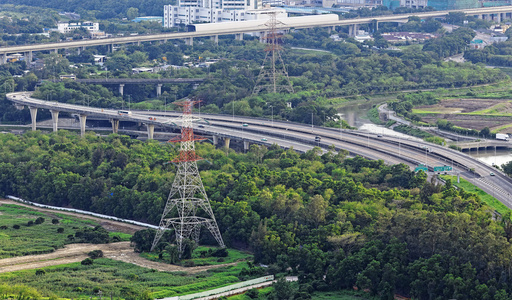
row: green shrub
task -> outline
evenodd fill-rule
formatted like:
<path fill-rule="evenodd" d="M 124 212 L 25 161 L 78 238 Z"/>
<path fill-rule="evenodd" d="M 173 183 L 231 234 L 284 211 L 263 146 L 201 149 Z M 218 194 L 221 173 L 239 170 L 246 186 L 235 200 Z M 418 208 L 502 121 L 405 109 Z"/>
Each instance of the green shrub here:
<path fill-rule="evenodd" d="M 20 226 L 16 224 L 12 226 L 14 230 L 15 229 L 20 229 Z"/>
<path fill-rule="evenodd" d="M 103 253 L 102 250 L 94 250 L 90 252 L 89 251 L 88 255 L 91 259 L 95 259 L 103 257 Z"/>
<path fill-rule="evenodd" d="M 39 276 L 47 274 L 46 273 L 46 271 L 42 269 L 36 269 L 35 275 Z"/>
<path fill-rule="evenodd" d="M 58 224 L 59 222 L 59 220 L 54 218 L 53 220 L 52 218 L 52 224 Z"/>
<path fill-rule="evenodd" d="M 45 219 L 43 217 L 39 217 L 35 220 L 35 224 L 41 224 L 45 222 Z"/>
<path fill-rule="evenodd" d="M 91 265 L 93 264 L 93 260 L 91 258 L 87 258 L 81 261 L 82 266 L 83 265 Z"/>
<path fill-rule="evenodd" d="M 57 233 L 63 233 L 64 232 L 64 228 L 61 227 L 57 229 Z"/>

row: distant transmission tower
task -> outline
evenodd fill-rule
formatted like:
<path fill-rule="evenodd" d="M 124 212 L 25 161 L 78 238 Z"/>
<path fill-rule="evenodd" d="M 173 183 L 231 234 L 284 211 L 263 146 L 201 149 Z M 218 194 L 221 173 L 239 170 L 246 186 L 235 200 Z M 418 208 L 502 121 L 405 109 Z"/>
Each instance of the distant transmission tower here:
<path fill-rule="evenodd" d="M 278 23 L 277 18 L 277 12 L 271 12 L 269 21 L 264 24 L 268 27 L 267 34 L 265 38 L 267 45 L 266 50 L 265 48 L 266 55 L 263 63 L 252 94 L 257 94 L 261 91 L 264 90 L 275 93 L 285 91 L 293 94 L 293 89 L 287 73 L 286 68 L 281 56 L 282 47 L 278 44 L 283 35 L 277 32 L 277 27 Z M 281 84 L 280 82 L 283 77 L 287 83 Z M 283 24 L 280 21 L 279 24 Z"/>
<path fill-rule="evenodd" d="M 190 238 L 198 242 L 202 225 L 206 226 L 221 247 L 225 247 L 224 243 L 217 224 L 199 173 L 196 161 L 203 159 L 196 155 L 194 141 L 199 140 L 204 140 L 205 138 L 194 135 L 192 124 L 193 119 L 192 114 L 192 106 L 199 101 L 192 101 L 188 100 L 183 102 L 175 103 L 183 107 L 181 135 L 170 140 L 170 142 L 181 142 L 179 156 L 172 162 L 178 165 L 177 172 L 154 240 L 152 244 L 151 251 L 155 248 L 165 231 L 172 225 L 175 231 L 176 241 L 180 257 L 184 250 L 184 239 Z M 205 217 L 196 216 L 201 209 L 204 213 Z"/>

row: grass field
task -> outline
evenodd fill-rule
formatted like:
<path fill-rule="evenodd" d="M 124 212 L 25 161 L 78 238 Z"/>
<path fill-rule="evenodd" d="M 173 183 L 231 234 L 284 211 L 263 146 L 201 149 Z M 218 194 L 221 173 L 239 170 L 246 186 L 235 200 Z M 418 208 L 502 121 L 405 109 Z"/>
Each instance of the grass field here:
<path fill-rule="evenodd" d="M 192 275 L 188 275 L 181 272 L 159 272 L 155 270 L 144 268 L 131 264 L 104 258 L 94 260 L 94 264 L 85 266 L 79 263 L 75 263 L 44 268 L 45 274 L 36 276 L 36 270 L 27 270 L 0 274 L 0 282 L 10 285 L 23 284 L 35 288 L 44 296 L 55 294 L 59 297 L 72 298 L 86 298 L 97 295 L 97 291 L 101 290 L 103 295 L 126 298 L 130 293 L 140 294 L 148 291 L 153 298 L 160 298 L 183 294 L 195 293 L 201 291 L 228 285 L 239 281 L 237 276 L 243 267 L 247 267 L 246 263 L 241 263 L 236 266 L 224 267 Z"/>
<path fill-rule="evenodd" d="M 502 215 L 511 210 L 495 198 L 485 192 L 479 188 L 462 178 L 460 178 L 460 183 L 457 183 L 457 176 L 445 175 L 439 175 L 443 179 L 451 179 L 453 185 L 462 188 L 467 192 L 476 193 L 480 198 L 483 201 L 489 206 L 495 210 Z"/>
<path fill-rule="evenodd" d="M 73 243 L 67 237 L 74 234 L 76 230 L 87 226 L 92 227 L 99 225 L 92 221 L 79 219 L 69 215 L 59 213 L 47 212 L 39 212 L 35 210 L 21 206 L 8 204 L 4 204 L 0 206 L 0 228 L 5 228 L 0 230 L 0 258 L 37 254 L 50 253 L 56 249 L 61 248 L 66 244 Z M 35 221 L 39 216 L 45 219 L 42 224 L 35 224 L 28 226 L 29 221 Z M 117 235 L 123 240 L 129 240 L 130 235 L 119 233 L 109 233 L 113 236 Z M 52 224 L 52 219 L 60 220 L 58 224 Z M 63 233 L 58 233 L 59 228 L 63 229 Z M 19 229 L 12 228 L 18 224 Z"/>

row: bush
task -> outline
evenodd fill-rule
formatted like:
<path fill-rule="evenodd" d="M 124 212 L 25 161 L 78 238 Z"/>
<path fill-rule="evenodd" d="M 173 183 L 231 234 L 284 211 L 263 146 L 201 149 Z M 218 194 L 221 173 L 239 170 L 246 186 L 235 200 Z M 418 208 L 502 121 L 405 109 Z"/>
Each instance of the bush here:
<path fill-rule="evenodd" d="M 212 256 L 215 257 L 226 257 L 228 256 L 228 252 L 226 248 L 219 248 L 221 249 L 216 249 L 216 250 L 212 252 Z"/>
<path fill-rule="evenodd" d="M 8 226 L 4 225 L 2 225 L 1 227 L 0 225 L 0 229 L 4 230 L 8 229 Z"/>
<path fill-rule="evenodd" d="M 59 220 L 54 218 L 53 220 L 52 218 L 52 224 L 58 224 L 59 222 Z"/>
<path fill-rule="evenodd" d="M 64 228 L 61 227 L 57 229 L 57 233 L 63 233 L 64 232 Z"/>
<path fill-rule="evenodd" d="M 45 222 L 45 219 L 43 217 L 39 217 L 35 220 L 35 224 L 41 224 Z"/>
<path fill-rule="evenodd" d="M 92 259 L 94 259 L 103 257 L 103 253 L 102 250 L 94 250 L 90 252 L 89 251 L 88 256 Z"/>
<path fill-rule="evenodd" d="M 93 260 L 91 258 L 87 258 L 81 261 L 82 266 L 83 265 L 91 265 L 93 264 Z"/>
<path fill-rule="evenodd" d="M 45 270 L 41 269 L 36 269 L 35 275 L 39 276 L 44 275 L 46 274 Z"/>
<path fill-rule="evenodd" d="M 20 229 L 20 226 L 16 224 L 12 226 L 14 230 L 15 229 Z"/>
<path fill-rule="evenodd" d="M 244 294 L 248 297 L 252 299 L 255 299 L 259 297 L 259 291 L 256 289 L 252 289 L 248 291 Z"/>
<path fill-rule="evenodd" d="M 190 260 L 188 261 L 186 261 L 184 265 L 186 267 L 194 267 L 195 265 L 194 261 Z"/>

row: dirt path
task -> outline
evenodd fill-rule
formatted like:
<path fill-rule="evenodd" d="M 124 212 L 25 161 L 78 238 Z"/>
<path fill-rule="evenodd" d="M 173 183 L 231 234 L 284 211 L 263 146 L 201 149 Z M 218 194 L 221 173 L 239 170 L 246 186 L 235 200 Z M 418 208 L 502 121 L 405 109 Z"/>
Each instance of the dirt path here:
<path fill-rule="evenodd" d="M 59 249 L 54 252 L 47 254 L 0 259 L 0 273 L 39 268 L 82 261 L 84 259 L 88 257 L 87 253 L 94 250 L 103 250 L 104 257 L 137 265 L 145 268 L 154 269 L 159 271 L 184 272 L 192 274 L 214 268 L 237 264 L 235 263 L 209 266 L 193 267 L 184 267 L 151 261 L 141 257 L 130 248 L 130 242 L 121 242 L 109 244 L 71 244 L 62 249 Z"/>
<path fill-rule="evenodd" d="M 212 269 L 237 264 L 232 263 L 208 266 L 192 267 L 184 267 L 151 261 L 141 257 L 130 246 L 130 242 L 118 242 L 120 243 L 102 244 L 70 244 L 51 253 L 38 255 L 32 255 L 2 259 L 0 259 L 0 273 L 39 268 L 82 261 L 84 259 L 88 257 L 87 253 L 94 250 L 103 250 L 104 257 L 137 265 L 145 268 L 154 269 L 159 271 L 180 272 L 184 272 L 192 274 Z M 93 220 L 99 223 L 106 229 L 110 231 L 115 231 L 133 234 L 135 232 L 145 228 L 140 226 L 80 214 L 71 212 L 57 211 L 23 204 L 15 201 L 4 199 L 0 199 L 0 205 L 5 204 L 13 204 L 23 206 L 40 211 L 70 215 L 79 218 Z"/>
<path fill-rule="evenodd" d="M 108 231 L 114 231 L 132 234 L 139 230 L 146 229 L 146 227 L 139 226 L 127 223 L 110 220 L 106 220 L 101 218 L 70 212 L 62 211 L 58 211 L 50 209 L 42 208 L 25 204 L 11 200 L 5 199 L 0 199 L 0 205 L 5 204 L 13 204 L 30 208 L 38 211 L 42 211 L 51 213 L 60 214 L 71 215 L 77 218 L 91 220 L 93 220 L 97 222 Z"/>

